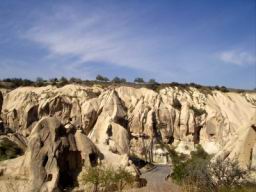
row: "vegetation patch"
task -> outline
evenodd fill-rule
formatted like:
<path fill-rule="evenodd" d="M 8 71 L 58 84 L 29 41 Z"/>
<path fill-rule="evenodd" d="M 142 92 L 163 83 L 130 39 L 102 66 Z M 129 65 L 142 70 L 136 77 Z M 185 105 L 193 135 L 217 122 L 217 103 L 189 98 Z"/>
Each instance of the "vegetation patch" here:
<path fill-rule="evenodd" d="M 211 157 L 206 153 L 199 144 L 196 151 L 191 152 L 191 158 L 182 158 L 177 154 L 172 155 L 173 165 L 173 171 L 171 175 L 172 179 L 181 186 L 182 192 L 209 192 L 207 191 L 216 192 L 232 192 L 252 191 L 255 186 L 255 184 L 248 183 L 245 178 L 249 170 L 242 169 L 239 165 L 238 161 L 234 160 L 226 159 L 227 160 L 218 159 L 212 162 L 210 161 Z"/>
<path fill-rule="evenodd" d="M 96 167 L 88 167 L 82 175 L 82 180 L 83 184 L 87 185 L 89 184 L 93 186 L 93 191 L 96 192 L 103 192 L 116 191 L 120 192 L 124 190 L 124 188 L 128 186 L 128 185 L 132 185 L 135 181 L 135 177 L 129 172 L 122 167 L 120 167 L 117 169 L 115 169 L 111 167 L 98 166 Z"/>
<path fill-rule="evenodd" d="M 229 92 L 229 89 L 224 86 L 218 87 L 220 86 L 215 86 L 214 88 L 219 91 L 224 92 Z"/>
<path fill-rule="evenodd" d="M 135 78 L 132 82 L 128 82 L 125 78 L 115 76 L 112 80 L 105 76 L 98 74 L 94 80 L 85 80 L 78 78 L 74 77 L 68 78 L 64 77 L 56 78 L 52 78 L 47 80 L 39 77 L 35 80 L 26 79 L 18 78 L 8 78 L 0 80 L 0 87 L 4 88 L 13 89 L 22 86 L 35 86 L 37 87 L 49 85 L 54 85 L 58 87 L 61 87 L 72 83 L 89 86 L 98 85 L 105 88 L 105 87 L 112 86 L 117 84 L 119 85 L 131 87 L 140 88 L 144 87 L 158 92 L 162 89 L 169 87 L 173 87 L 177 88 L 182 91 L 189 90 L 190 87 L 194 87 L 207 96 L 208 94 L 213 95 L 212 90 L 216 90 L 224 92 L 236 92 L 240 93 L 245 92 L 255 92 L 256 89 L 252 90 L 248 90 L 238 89 L 227 88 L 224 86 L 209 86 L 201 85 L 194 83 L 179 83 L 175 82 L 167 83 L 161 83 L 152 78 L 146 81 L 141 77 Z"/>

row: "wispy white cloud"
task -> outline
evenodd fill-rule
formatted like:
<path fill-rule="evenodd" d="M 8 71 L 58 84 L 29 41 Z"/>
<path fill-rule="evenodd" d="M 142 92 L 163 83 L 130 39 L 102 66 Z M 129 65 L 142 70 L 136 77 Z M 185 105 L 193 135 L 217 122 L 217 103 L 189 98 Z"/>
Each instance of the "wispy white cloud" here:
<path fill-rule="evenodd" d="M 255 64 L 256 62 L 256 55 L 254 55 L 250 53 L 245 51 L 231 50 L 229 51 L 225 51 L 219 54 L 219 59 L 227 63 L 233 64 L 236 65 L 241 65 L 239 66 L 246 65 Z"/>
<path fill-rule="evenodd" d="M 133 22 L 133 18 L 124 14 L 118 14 L 119 17 L 112 13 L 100 12 L 102 13 L 80 13 L 67 8 L 62 8 L 57 10 L 55 14 L 48 17 L 44 17 L 37 21 L 25 34 L 25 38 L 37 43 L 46 48 L 49 52 L 48 57 L 52 58 L 63 57 L 68 57 L 73 58 L 73 62 L 70 65 L 74 67 L 88 62 L 103 62 L 132 68 L 136 68 L 144 70 L 160 70 L 157 65 L 158 61 L 152 56 L 156 48 L 157 48 L 158 40 L 148 38 L 144 38 L 144 34 L 134 33 L 135 28 Z"/>

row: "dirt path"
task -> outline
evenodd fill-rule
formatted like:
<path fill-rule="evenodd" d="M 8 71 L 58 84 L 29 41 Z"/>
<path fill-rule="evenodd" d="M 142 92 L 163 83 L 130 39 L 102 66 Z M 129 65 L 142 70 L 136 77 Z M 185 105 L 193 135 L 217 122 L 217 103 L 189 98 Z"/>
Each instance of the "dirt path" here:
<path fill-rule="evenodd" d="M 165 180 L 166 176 L 170 173 L 170 166 L 166 165 L 156 165 L 156 168 L 146 173 L 142 174 L 142 176 L 141 177 L 146 179 L 147 181 L 147 186 L 139 189 L 134 189 L 128 191 L 130 192 L 180 192 L 178 186 L 173 183 L 172 181 L 168 180 L 167 181 Z"/>

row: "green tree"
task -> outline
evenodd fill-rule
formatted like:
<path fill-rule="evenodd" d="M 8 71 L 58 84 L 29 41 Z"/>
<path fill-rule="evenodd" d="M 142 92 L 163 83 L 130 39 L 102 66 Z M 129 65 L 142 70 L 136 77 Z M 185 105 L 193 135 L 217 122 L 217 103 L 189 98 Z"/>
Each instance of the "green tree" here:
<path fill-rule="evenodd" d="M 114 77 L 112 80 L 112 82 L 117 83 L 125 83 L 126 81 L 126 79 L 117 77 Z"/>
<path fill-rule="evenodd" d="M 71 77 L 69 81 L 72 83 L 82 83 L 82 80 L 79 78 Z"/>
<path fill-rule="evenodd" d="M 59 81 L 60 81 L 60 86 L 63 86 L 69 83 L 68 79 L 63 76 L 62 76 Z"/>
<path fill-rule="evenodd" d="M 151 84 L 157 84 L 157 81 L 154 79 L 149 79 L 148 83 Z"/>
<path fill-rule="evenodd" d="M 22 83 L 23 86 L 30 86 L 34 84 L 34 82 L 28 79 L 24 79 Z"/>
<path fill-rule="evenodd" d="M 94 192 L 99 192 L 100 190 L 105 192 L 114 191 L 118 190 L 119 192 L 123 191 L 124 187 L 129 184 L 131 184 L 134 182 L 135 178 L 132 174 L 125 170 L 125 168 L 121 167 L 120 166 L 117 170 L 111 167 L 98 166 L 96 167 L 88 167 L 84 173 L 82 175 L 82 180 L 83 184 L 92 184 L 94 188 L 93 187 Z"/>
<path fill-rule="evenodd" d="M 92 184 L 94 188 L 94 192 L 98 192 L 99 190 L 99 186 L 102 181 L 101 178 L 102 180 L 102 170 L 98 167 L 89 167 L 89 169 L 88 167 L 84 173 L 83 172 L 82 179 L 84 184 L 88 184 L 88 183 Z"/>
<path fill-rule="evenodd" d="M 132 174 L 125 170 L 125 168 L 121 167 L 120 166 L 116 172 L 115 171 L 114 178 L 114 183 L 118 184 L 117 185 L 118 190 L 119 192 L 123 191 L 124 187 L 129 184 L 132 184 L 134 181 L 134 176 Z"/>
<path fill-rule="evenodd" d="M 56 85 L 56 84 L 58 81 L 58 79 L 56 78 L 53 78 L 49 79 L 49 80 L 52 85 Z"/>
<path fill-rule="evenodd" d="M 37 77 L 35 84 L 40 87 L 41 86 L 45 85 L 44 84 L 44 79 L 40 77 Z"/>
<path fill-rule="evenodd" d="M 144 79 L 139 77 L 138 77 L 134 79 L 134 82 L 137 83 L 144 83 Z"/>
<path fill-rule="evenodd" d="M 101 75 L 97 75 L 96 78 L 97 81 L 101 81 L 106 82 L 110 80 L 108 78 Z"/>

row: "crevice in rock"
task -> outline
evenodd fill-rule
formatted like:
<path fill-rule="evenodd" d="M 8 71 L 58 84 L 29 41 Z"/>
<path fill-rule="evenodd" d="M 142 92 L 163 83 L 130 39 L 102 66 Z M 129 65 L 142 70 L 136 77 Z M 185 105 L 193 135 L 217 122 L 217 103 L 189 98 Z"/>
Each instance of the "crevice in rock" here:
<path fill-rule="evenodd" d="M 200 142 L 200 133 L 202 126 L 198 126 L 200 127 L 195 127 L 195 132 L 194 130 L 193 138 L 194 144 L 199 144 Z"/>
<path fill-rule="evenodd" d="M 153 134 L 156 139 L 161 139 L 161 135 L 160 130 L 159 130 L 157 121 L 156 114 L 154 111 L 152 115 L 153 127 Z"/>

